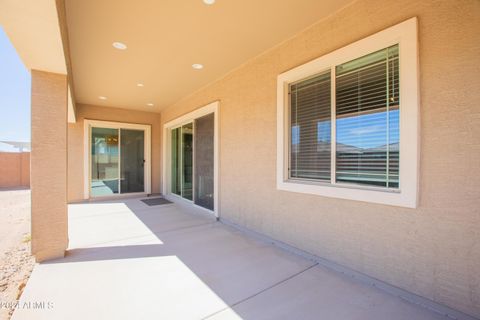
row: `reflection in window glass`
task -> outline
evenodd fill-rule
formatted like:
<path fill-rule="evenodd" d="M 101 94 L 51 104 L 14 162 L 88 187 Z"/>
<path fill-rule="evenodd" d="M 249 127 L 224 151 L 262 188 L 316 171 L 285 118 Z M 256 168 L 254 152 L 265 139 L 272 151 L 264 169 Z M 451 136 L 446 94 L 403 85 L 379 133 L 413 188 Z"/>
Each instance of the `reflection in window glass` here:
<path fill-rule="evenodd" d="M 399 81 L 398 54 L 398 45 L 396 45 L 335 67 L 336 69 L 336 181 L 342 182 L 363 184 L 393 188 L 398 188 L 399 180 Z"/>
<path fill-rule="evenodd" d="M 291 128 L 290 133 L 290 178 L 314 179 L 315 180 L 330 181 L 331 153 L 331 88 L 330 71 L 328 71 L 290 85 L 290 124 Z"/>
<path fill-rule="evenodd" d="M 182 126 L 182 149 L 181 147 L 182 155 L 181 153 L 182 161 L 182 197 L 189 200 L 193 200 L 193 122 Z"/>
<path fill-rule="evenodd" d="M 171 155 L 171 164 L 172 168 L 171 173 L 172 173 L 171 182 L 171 192 L 181 196 L 181 150 L 181 139 L 180 141 L 181 128 L 176 128 L 171 131 L 171 146 L 172 150 Z"/>
<path fill-rule="evenodd" d="M 213 113 L 195 120 L 194 131 L 194 144 L 195 148 L 194 153 L 194 203 L 207 209 L 214 210 L 214 115 Z"/>
<path fill-rule="evenodd" d="M 119 142 L 118 129 L 102 128 L 92 127 L 91 132 L 91 188 L 90 192 L 91 196 L 104 196 L 119 193 L 119 166 L 118 168 Z"/>

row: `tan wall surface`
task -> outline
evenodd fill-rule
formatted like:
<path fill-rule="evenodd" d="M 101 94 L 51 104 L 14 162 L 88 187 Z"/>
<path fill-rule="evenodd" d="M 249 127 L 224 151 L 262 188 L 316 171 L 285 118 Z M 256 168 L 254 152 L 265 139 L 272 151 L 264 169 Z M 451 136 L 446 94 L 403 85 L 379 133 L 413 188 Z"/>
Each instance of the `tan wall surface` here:
<path fill-rule="evenodd" d="M 30 187 L 30 152 L 0 152 L 0 187 Z"/>
<path fill-rule="evenodd" d="M 160 193 L 160 145 L 161 141 L 160 118 L 160 114 L 156 113 L 136 111 L 116 108 L 77 104 L 76 117 L 76 123 L 68 123 L 68 152 L 69 156 L 68 167 L 68 201 L 77 201 L 83 199 L 84 191 L 84 170 L 83 166 L 84 152 L 84 119 L 110 121 L 151 125 L 151 161 L 152 165 L 151 172 L 151 179 L 152 193 Z"/>
<path fill-rule="evenodd" d="M 68 244 L 67 191 L 67 77 L 64 75 L 32 70 L 31 75 L 31 193 L 31 220 L 32 236 L 31 249 L 37 261 L 41 261 L 63 256 Z"/>
<path fill-rule="evenodd" d="M 23 152 L 21 158 L 21 168 L 22 168 L 21 172 L 21 176 L 20 185 L 29 187 L 30 185 L 30 153 L 28 152 Z"/>
<path fill-rule="evenodd" d="M 275 48 L 252 60 L 220 80 L 175 104 L 162 112 L 162 124 L 215 100 L 220 100 L 220 216 L 312 253 L 470 314 L 480 316 L 480 122 L 480 1 L 359 0 Z M 420 201 L 418 210 L 285 192 L 276 190 L 276 77 L 280 73 L 414 16 L 419 18 L 421 113 L 421 172 Z"/>

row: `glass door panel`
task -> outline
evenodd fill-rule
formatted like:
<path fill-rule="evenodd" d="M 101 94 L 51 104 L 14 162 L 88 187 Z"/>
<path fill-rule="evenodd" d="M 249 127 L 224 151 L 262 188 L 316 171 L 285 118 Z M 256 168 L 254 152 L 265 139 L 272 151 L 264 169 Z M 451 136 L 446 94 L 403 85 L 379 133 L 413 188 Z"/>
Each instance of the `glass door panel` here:
<path fill-rule="evenodd" d="M 194 186 L 195 190 L 194 195 L 194 203 L 205 208 L 212 210 L 214 209 L 214 113 L 195 120 L 195 125 L 194 142 L 195 140 L 194 163 L 195 172 L 194 181 L 195 181 Z"/>
<path fill-rule="evenodd" d="M 182 197 L 189 200 L 193 200 L 193 123 L 190 123 L 182 126 L 182 146 L 181 150 L 182 166 Z"/>
<path fill-rule="evenodd" d="M 209 115 L 195 119 L 194 122 L 188 123 L 176 128 L 171 129 L 171 163 L 170 192 L 191 201 L 197 205 L 213 211 L 214 205 L 214 113 Z"/>
<path fill-rule="evenodd" d="M 115 194 L 119 194 L 119 156 L 119 134 L 118 129 L 100 128 L 92 127 L 91 132 L 91 183 L 90 190 L 91 196 L 99 196 Z"/>
<path fill-rule="evenodd" d="M 120 166 L 120 172 L 121 176 L 120 181 L 120 192 L 122 193 L 144 192 L 144 165 L 145 161 L 144 156 L 144 146 L 145 139 L 143 130 L 120 129 L 120 153 L 121 157 Z"/>
<path fill-rule="evenodd" d="M 171 131 L 171 146 L 172 150 L 171 155 L 171 174 L 172 172 L 171 179 L 171 192 L 178 195 L 181 195 L 181 176 L 182 178 L 181 169 L 182 165 L 181 164 L 181 128 L 176 128 Z"/>

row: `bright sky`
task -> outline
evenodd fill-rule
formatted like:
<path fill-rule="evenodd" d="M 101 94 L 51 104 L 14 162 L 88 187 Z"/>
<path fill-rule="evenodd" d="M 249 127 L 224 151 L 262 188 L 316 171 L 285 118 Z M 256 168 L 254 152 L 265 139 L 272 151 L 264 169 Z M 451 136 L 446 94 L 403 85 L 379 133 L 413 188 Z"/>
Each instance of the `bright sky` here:
<path fill-rule="evenodd" d="M 30 92 L 31 78 L 30 73 L 25 67 L 1 26 L 0 27 L 0 141 L 19 141 L 30 142 Z M 15 151 L 15 149 L 0 142 L 0 151 Z"/>

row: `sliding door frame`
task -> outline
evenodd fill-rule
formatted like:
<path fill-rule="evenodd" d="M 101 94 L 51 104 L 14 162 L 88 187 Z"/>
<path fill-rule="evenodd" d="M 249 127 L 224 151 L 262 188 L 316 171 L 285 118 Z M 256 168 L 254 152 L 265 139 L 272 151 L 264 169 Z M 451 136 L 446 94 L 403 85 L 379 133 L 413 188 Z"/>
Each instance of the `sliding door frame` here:
<path fill-rule="evenodd" d="M 114 198 L 135 195 L 145 195 L 151 193 L 151 125 L 128 123 L 107 121 L 84 119 L 84 195 L 84 199 L 97 199 Z M 91 131 L 92 127 L 118 129 L 119 131 L 119 169 L 120 171 L 121 152 L 120 141 L 121 137 L 120 133 L 121 129 L 139 130 L 144 131 L 144 192 L 124 193 L 122 195 L 120 188 L 118 194 L 103 196 L 91 196 L 90 192 L 91 188 Z"/>
<path fill-rule="evenodd" d="M 219 144 L 219 101 L 215 101 L 205 106 L 186 114 L 166 123 L 163 125 L 162 162 L 162 188 L 165 198 L 175 202 L 186 204 L 195 208 L 209 213 L 213 213 L 219 219 Z M 194 120 L 213 113 L 214 115 L 214 209 L 213 211 L 197 205 L 192 201 L 186 199 L 176 194 L 171 191 L 171 180 L 172 178 L 171 167 L 172 143 L 171 138 L 171 130 L 188 123 L 193 122 L 193 128 L 195 125 Z M 192 192 L 194 192 L 195 172 L 193 172 L 193 177 Z M 193 156 L 195 156 L 195 141 L 194 144 Z"/>

